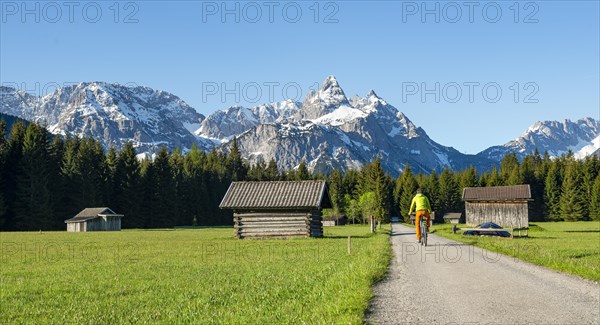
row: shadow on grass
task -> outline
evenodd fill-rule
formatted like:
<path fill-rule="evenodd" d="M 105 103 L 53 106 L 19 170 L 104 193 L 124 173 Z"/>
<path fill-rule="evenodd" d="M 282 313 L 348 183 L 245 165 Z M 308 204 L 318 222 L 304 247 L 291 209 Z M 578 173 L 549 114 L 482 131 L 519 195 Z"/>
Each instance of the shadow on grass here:
<path fill-rule="evenodd" d="M 570 233 L 600 233 L 600 230 L 566 230 L 563 232 Z"/>

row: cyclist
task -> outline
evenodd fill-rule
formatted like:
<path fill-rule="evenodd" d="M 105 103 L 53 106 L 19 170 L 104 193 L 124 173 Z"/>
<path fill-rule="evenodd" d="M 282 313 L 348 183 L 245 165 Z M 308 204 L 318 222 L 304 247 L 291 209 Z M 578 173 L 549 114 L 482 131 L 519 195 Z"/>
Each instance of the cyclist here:
<path fill-rule="evenodd" d="M 430 222 L 430 218 L 431 208 L 429 200 L 423 193 L 422 195 L 422 191 L 419 187 L 416 194 L 412 200 L 409 212 L 409 216 L 415 209 L 416 213 L 416 221 L 415 219 L 417 241 L 420 242 L 421 231 L 420 226 L 420 218 L 425 216 L 427 222 L 426 224 L 429 228 Z"/>

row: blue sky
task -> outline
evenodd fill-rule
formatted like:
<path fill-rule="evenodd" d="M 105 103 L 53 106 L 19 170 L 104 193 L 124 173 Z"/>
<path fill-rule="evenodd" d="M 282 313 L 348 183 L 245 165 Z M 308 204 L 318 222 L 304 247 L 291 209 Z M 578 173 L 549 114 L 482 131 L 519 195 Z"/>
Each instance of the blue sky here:
<path fill-rule="evenodd" d="M 172 92 L 204 114 L 234 105 L 248 106 L 286 98 L 301 98 L 329 75 L 335 75 L 348 96 L 365 95 L 371 89 L 407 115 L 415 124 L 424 128 L 435 141 L 467 153 L 476 153 L 491 145 L 502 144 L 518 136 L 537 120 L 577 119 L 586 116 L 600 118 L 600 96 L 599 1 L 550 1 L 528 2 L 502 1 L 491 2 L 381 1 L 307 2 L 136 1 L 116 3 L 112 1 L 38 2 L 2 1 L 0 11 L 0 82 L 42 94 L 53 85 L 84 81 L 104 81 L 143 85 Z"/>

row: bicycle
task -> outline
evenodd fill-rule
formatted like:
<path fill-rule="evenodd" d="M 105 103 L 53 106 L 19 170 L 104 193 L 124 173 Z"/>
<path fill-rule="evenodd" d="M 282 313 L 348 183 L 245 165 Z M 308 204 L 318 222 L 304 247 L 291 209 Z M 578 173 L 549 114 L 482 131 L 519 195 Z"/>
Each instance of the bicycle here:
<path fill-rule="evenodd" d="M 424 246 L 427 246 L 428 227 L 427 222 L 427 218 L 424 216 L 423 215 L 420 219 L 420 230 L 421 234 L 420 239 L 420 244 Z"/>

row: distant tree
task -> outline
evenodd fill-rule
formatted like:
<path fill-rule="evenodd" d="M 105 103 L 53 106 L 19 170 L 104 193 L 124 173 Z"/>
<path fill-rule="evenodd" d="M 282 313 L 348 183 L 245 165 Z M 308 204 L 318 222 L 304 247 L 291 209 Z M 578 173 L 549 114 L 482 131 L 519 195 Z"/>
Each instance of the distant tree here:
<path fill-rule="evenodd" d="M 259 159 L 248 171 L 247 178 L 248 180 L 257 181 L 261 181 L 268 180 L 268 178 L 266 170 L 267 167 L 262 159 Z"/>
<path fill-rule="evenodd" d="M 459 190 L 459 185 L 450 169 L 446 167 L 442 172 L 439 179 L 439 198 L 438 207 L 439 215 L 443 215 L 447 212 L 460 211 L 461 209 L 460 204 L 461 202 Z"/>
<path fill-rule="evenodd" d="M 15 224 L 15 220 L 17 212 L 16 206 L 18 181 L 22 174 L 22 167 L 21 169 L 23 150 L 23 145 L 26 129 L 24 122 L 17 120 L 12 126 L 9 137 L 5 154 L 4 169 L 1 171 L 3 176 L 2 178 L 4 191 L 4 199 L 6 203 L 6 209 L 3 230 L 19 230 L 18 226 Z"/>
<path fill-rule="evenodd" d="M 161 147 L 152 164 L 153 170 L 153 183 L 154 187 L 153 192 L 154 196 L 153 198 L 154 216 L 155 218 L 152 222 L 153 227 L 168 228 L 174 227 L 176 222 L 175 206 L 176 194 L 176 186 L 169 155 L 165 147 Z"/>
<path fill-rule="evenodd" d="M 280 175 L 276 161 L 272 158 L 269 162 L 266 169 L 265 173 L 267 180 L 274 181 L 276 181 L 280 179 Z"/>
<path fill-rule="evenodd" d="M 310 174 L 307 167 L 306 162 L 303 160 L 302 160 L 299 165 L 295 173 L 295 175 L 294 179 L 298 181 L 303 180 L 309 180 L 310 178 Z"/>
<path fill-rule="evenodd" d="M 439 203 L 439 179 L 435 171 L 432 171 L 428 178 L 427 182 L 423 188 L 423 193 L 427 196 L 429 200 L 433 210 L 437 210 Z"/>
<path fill-rule="evenodd" d="M 344 197 L 344 204 L 345 210 L 344 210 L 346 217 L 354 223 L 361 220 L 362 214 L 362 213 L 358 200 L 354 199 L 353 199 L 351 194 L 345 194 Z"/>
<path fill-rule="evenodd" d="M 406 223 L 410 222 L 410 218 L 408 214 L 412 200 L 416 192 L 418 185 L 413 175 L 409 164 L 407 163 L 405 168 L 402 174 L 399 184 L 395 183 L 402 188 L 399 194 L 399 208 L 400 214 L 404 219 Z"/>
<path fill-rule="evenodd" d="M 141 205 L 139 193 L 140 179 L 140 164 L 136 156 L 136 152 L 131 142 L 127 142 L 122 149 L 118 152 L 117 165 L 115 171 L 115 180 L 116 189 L 114 201 L 115 212 L 125 214 L 123 221 L 123 228 L 139 228 L 143 227 L 143 218 L 140 214 L 140 205 Z"/>
<path fill-rule="evenodd" d="M 582 200 L 584 202 L 583 207 L 584 219 L 588 219 L 591 218 L 591 210 L 589 204 L 593 199 L 593 190 L 594 182 L 596 178 L 600 171 L 600 165 L 598 157 L 593 155 L 587 157 L 580 163 L 581 169 Z"/>
<path fill-rule="evenodd" d="M 328 185 L 330 197 L 332 202 L 334 213 L 338 215 L 343 212 L 344 206 L 344 195 L 341 172 L 338 170 L 334 170 L 329 177 L 329 185 Z"/>
<path fill-rule="evenodd" d="M 495 166 L 494 166 L 491 172 L 491 173 L 487 179 L 486 186 L 500 186 L 504 185 L 504 182 L 501 175 L 498 172 L 498 171 Z"/>
<path fill-rule="evenodd" d="M 232 141 L 231 147 L 225 163 L 228 171 L 229 171 L 231 179 L 234 181 L 242 181 L 246 178 L 247 172 L 247 168 L 243 162 L 241 154 L 239 150 L 237 140 L 235 136 Z"/>
<path fill-rule="evenodd" d="M 16 224 L 19 229 L 26 230 L 42 229 L 47 230 L 52 226 L 52 209 L 50 195 L 50 184 L 48 158 L 49 158 L 48 149 L 49 142 L 47 131 L 42 127 L 33 123 L 28 126 L 24 137 L 21 168 L 21 172 L 17 185 L 16 220 Z"/>
<path fill-rule="evenodd" d="M 557 221 L 561 220 L 560 211 L 560 203 L 562 183 L 562 179 L 559 168 L 559 163 L 557 162 L 550 165 L 545 182 L 545 188 L 544 199 L 546 207 L 545 211 L 546 211 L 548 221 Z"/>
<path fill-rule="evenodd" d="M 369 220 L 371 232 L 375 232 L 375 220 L 379 221 L 383 220 L 383 212 L 374 192 L 367 192 L 362 194 L 359 201 L 359 205 L 361 209 L 363 218 Z"/>
<path fill-rule="evenodd" d="M 600 172 L 596 177 L 596 178 L 593 185 L 590 206 L 590 217 L 591 219 L 596 221 L 600 221 Z"/>
<path fill-rule="evenodd" d="M 561 219 L 569 221 L 583 220 L 584 216 L 584 203 L 583 199 L 584 195 L 583 189 L 581 186 L 581 173 L 579 169 L 579 163 L 573 159 L 569 159 L 566 168 L 564 178 L 562 185 L 562 194 L 560 199 L 559 208 Z"/>

